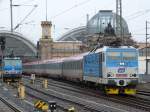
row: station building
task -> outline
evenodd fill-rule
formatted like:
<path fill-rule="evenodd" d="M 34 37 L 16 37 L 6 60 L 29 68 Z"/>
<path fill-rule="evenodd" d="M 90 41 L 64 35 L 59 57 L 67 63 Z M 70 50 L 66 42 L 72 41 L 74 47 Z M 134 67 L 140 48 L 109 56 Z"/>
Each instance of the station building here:
<path fill-rule="evenodd" d="M 120 17 L 111 11 L 113 10 L 100 10 L 99 12 L 90 19 L 89 20 L 89 16 L 87 16 L 87 22 L 86 26 L 84 26 L 73 29 L 60 37 L 58 40 L 59 41 L 81 41 L 89 47 L 94 47 L 97 42 L 96 40 L 100 37 L 98 36 L 103 36 L 105 31 L 105 29 L 109 23 L 113 26 L 112 27 L 115 31 L 116 36 L 118 37 L 120 36 L 120 32 L 121 28 L 120 30 L 118 26 L 119 24 L 117 23 L 116 25 L 116 18 L 118 17 Z M 130 34 L 127 23 L 124 19 L 123 17 L 122 20 L 123 27 L 122 29 L 124 31 L 122 32 L 123 34 L 124 39 L 125 37 L 129 37 L 131 36 L 131 32 Z"/>
<path fill-rule="evenodd" d="M 146 44 L 144 43 L 138 43 L 139 47 L 139 74 L 145 74 L 146 68 L 146 55 L 147 55 L 148 69 L 148 75 L 150 75 L 150 43 L 147 44 L 147 51 L 146 48 Z"/>
<path fill-rule="evenodd" d="M 43 21 L 41 22 L 42 30 L 42 38 L 40 38 L 38 46 L 38 49 L 39 59 L 43 60 L 46 59 L 52 59 L 66 57 L 76 55 L 81 53 L 82 51 L 80 49 L 82 45 L 82 42 L 80 41 L 53 41 L 53 40 L 51 36 L 51 29 L 52 23 L 48 21 Z"/>

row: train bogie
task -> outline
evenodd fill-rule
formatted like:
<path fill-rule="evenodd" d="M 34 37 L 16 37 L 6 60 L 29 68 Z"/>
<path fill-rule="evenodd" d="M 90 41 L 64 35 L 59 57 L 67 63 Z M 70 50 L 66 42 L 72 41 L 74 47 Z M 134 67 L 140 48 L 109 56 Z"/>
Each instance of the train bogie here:
<path fill-rule="evenodd" d="M 107 85 L 104 89 L 106 94 L 119 94 L 119 88 L 111 86 L 110 87 L 108 86 Z"/>

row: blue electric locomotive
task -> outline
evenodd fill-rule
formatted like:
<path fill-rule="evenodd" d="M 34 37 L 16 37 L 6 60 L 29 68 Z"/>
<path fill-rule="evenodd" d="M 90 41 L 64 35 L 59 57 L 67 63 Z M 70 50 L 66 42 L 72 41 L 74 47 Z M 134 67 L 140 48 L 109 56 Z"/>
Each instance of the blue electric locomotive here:
<path fill-rule="evenodd" d="M 88 55 L 84 56 L 84 60 L 83 75 L 83 80 L 88 81 L 94 82 L 96 83 L 103 84 L 105 88 L 107 94 L 117 94 L 121 93 L 130 94 L 135 94 L 136 92 L 136 86 L 138 83 L 139 76 L 138 75 L 138 50 L 132 47 L 125 47 L 115 48 L 109 47 L 105 47 L 100 50 L 102 51 L 97 50 L 97 51 Z"/>
<path fill-rule="evenodd" d="M 3 59 L 3 67 L 2 65 L 3 73 L 3 80 L 7 82 L 9 81 L 10 82 L 17 82 L 21 79 L 22 75 L 22 60 L 20 58 L 16 57 L 11 58 L 7 57 Z"/>

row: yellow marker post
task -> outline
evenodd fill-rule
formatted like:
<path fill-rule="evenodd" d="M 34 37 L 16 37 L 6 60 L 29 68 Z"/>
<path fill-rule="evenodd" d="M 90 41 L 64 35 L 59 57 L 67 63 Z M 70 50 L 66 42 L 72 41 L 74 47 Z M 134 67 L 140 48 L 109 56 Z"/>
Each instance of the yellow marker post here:
<path fill-rule="evenodd" d="M 37 100 L 39 101 L 35 102 L 34 107 L 38 110 L 42 111 L 43 112 L 47 112 L 49 110 L 49 106 L 48 103 L 44 102 L 45 101 Z"/>
<path fill-rule="evenodd" d="M 31 83 L 32 84 L 34 84 L 35 80 L 35 74 L 31 74 L 31 79 L 30 77 Z"/>
<path fill-rule="evenodd" d="M 25 97 L 25 88 L 22 83 L 20 83 L 18 89 L 18 96 L 20 99 L 24 99 Z"/>
<path fill-rule="evenodd" d="M 8 80 L 7 84 L 10 85 L 10 82 Z"/>
<path fill-rule="evenodd" d="M 68 109 L 68 112 L 75 112 L 75 108 L 73 107 L 72 107 Z"/>
<path fill-rule="evenodd" d="M 46 90 L 48 87 L 48 81 L 45 79 L 43 82 L 43 86 Z"/>

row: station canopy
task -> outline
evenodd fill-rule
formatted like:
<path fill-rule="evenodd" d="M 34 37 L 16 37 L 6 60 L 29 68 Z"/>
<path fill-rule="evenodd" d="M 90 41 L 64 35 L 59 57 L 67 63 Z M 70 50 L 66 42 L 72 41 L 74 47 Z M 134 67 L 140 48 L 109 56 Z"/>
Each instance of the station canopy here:
<path fill-rule="evenodd" d="M 0 31 L 0 38 L 3 37 L 4 37 L 6 41 L 5 45 L 4 56 L 9 56 L 13 51 L 14 56 L 20 57 L 24 60 L 22 61 L 28 61 L 36 59 L 37 51 L 36 46 L 24 36 L 22 34 L 14 32 L 13 33 L 9 31 Z"/>

